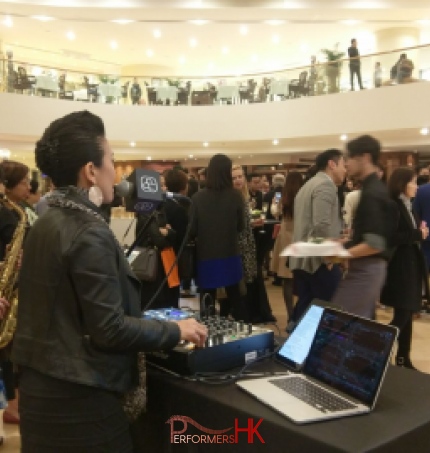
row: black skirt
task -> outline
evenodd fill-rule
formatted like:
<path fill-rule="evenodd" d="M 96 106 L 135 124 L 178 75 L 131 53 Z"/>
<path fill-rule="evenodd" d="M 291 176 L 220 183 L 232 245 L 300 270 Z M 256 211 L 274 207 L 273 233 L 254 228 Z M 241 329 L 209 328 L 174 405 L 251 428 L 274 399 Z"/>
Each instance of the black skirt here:
<path fill-rule="evenodd" d="M 129 425 L 123 410 L 121 398 L 118 394 L 105 390 L 56 379 L 27 368 L 22 370 L 20 378 L 20 413 L 21 453 L 132 453 L 133 449 L 129 429 Z"/>

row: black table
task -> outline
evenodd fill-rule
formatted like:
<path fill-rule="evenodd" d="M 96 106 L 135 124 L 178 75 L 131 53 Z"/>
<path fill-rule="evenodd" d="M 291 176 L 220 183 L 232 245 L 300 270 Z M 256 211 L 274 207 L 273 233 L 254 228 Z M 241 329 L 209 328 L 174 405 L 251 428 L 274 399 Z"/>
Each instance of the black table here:
<path fill-rule="evenodd" d="M 365 452 L 392 453 L 430 453 L 430 405 L 428 401 L 430 392 L 430 375 L 395 367 L 389 369 L 375 410 L 370 414 L 305 425 L 296 425 L 245 393 L 234 384 L 229 384 L 218 386 L 186 381 L 148 367 L 148 410 L 140 424 L 143 441 L 142 451 L 161 452 L 218 452 L 311 453 Z M 238 433 L 238 444 L 196 444 L 191 441 L 187 444 L 171 443 L 171 430 L 166 421 L 174 415 L 188 416 L 208 429 L 220 430 L 235 426 L 235 418 L 239 427 L 247 427 L 249 417 L 254 427 L 262 417 L 258 432 L 265 442 L 263 445 L 255 434 L 250 445 L 246 433 Z M 263 365 L 265 370 L 280 371 L 280 366 L 270 361 Z M 190 424 L 185 434 L 198 435 L 205 434 Z M 183 425 L 177 421 L 174 430 L 179 430 Z M 234 436 L 234 428 L 226 434 Z"/>

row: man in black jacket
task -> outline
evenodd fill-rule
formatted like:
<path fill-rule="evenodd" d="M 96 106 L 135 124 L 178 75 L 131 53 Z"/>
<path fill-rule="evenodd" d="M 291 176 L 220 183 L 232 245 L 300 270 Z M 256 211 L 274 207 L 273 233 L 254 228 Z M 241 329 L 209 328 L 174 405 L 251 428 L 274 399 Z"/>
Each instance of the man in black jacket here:
<path fill-rule="evenodd" d="M 361 90 L 365 88 L 362 86 L 361 69 L 360 55 L 357 46 L 357 40 L 352 38 L 351 43 L 351 47 L 348 48 L 348 55 L 350 59 L 349 66 L 350 71 L 350 75 L 351 91 L 354 91 L 354 74 L 357 74 L 358 83 Z"/>

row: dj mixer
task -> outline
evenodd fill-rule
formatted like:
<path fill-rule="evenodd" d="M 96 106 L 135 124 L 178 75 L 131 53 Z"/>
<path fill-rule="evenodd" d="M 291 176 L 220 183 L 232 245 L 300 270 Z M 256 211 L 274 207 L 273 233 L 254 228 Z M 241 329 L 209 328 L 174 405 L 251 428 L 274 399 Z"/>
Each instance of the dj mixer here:
<path fill-rule="evenodd" d="M 217 316 L 211 316 L 198 320 L 208 327 L 208 337 L 204 348 L 197 348 L 194 344 L 187 342 L 182 342 L 171 350 L 147 353 L 147 361 L 182 375 L 190 375 L 200 372 L 213 372 L 222 371 L 241 366 L 257 358 L 273 351 L 274 347 L 274 334 L 272 330 Z M 145 312 L 143 318 L 150 319 L 177 320 L 193 317 L 199 318 L 197 314 L 176 309 L 157 310 L 157 314 Z"/>

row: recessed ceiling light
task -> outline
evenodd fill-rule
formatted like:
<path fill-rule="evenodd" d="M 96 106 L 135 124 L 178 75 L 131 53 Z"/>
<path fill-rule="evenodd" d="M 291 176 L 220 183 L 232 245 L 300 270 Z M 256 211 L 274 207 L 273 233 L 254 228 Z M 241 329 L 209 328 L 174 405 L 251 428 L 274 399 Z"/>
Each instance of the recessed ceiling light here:
<path fill-rule="evenodd" d="M 4 26 L 11 28 L 13 25 L 13 21 L 11 17 L 9 16 L 5 16 L 2 22 Z"/>
<path fill-rule="evenodd" d="M 152 57 L 154 54 L 153 50 L 149 49 L 146 51 L 146 55 L 149 57 Z"/>
<path fill-rule="evenodd" d="M 149 156 L 147 158 L 148 161 L 152 160 L 152 158 L 153 157 Z"/>
<path fill-rule="evenodd" d="M 362 23 L 362 21 L 361 20 L 349 19 L 347 20 L 341 20 L 340 23 L 346 25 L 351 26 L 356 25 Z"/>
<path fill-rule="evenodd" d="M 195 38 L 191 38 L 189 41 L 190 46 L 192 47 L 196 47 L 197 45 L 197 40 Z"/>
<path fill-rule="evenodd" d="M 428 127 L 425 127 L 421 129 L 420 133 L 423 135 L 428 135 L 430 131 Z"/>
<path fill-rule="evenodd" d="M 33 15 L 35 16 L 31 16 L 31 18 L 44 22 L 46 22 L 51 21 L 56 19 L 53 17 L 41 15 Z"/>
<path fill-rule="evenodd" d="M 208 142 L 204 142 L 203 145 L 204 147 L 208 147 L 209 145 L 209 143 Z"/>
<path fill-rule="evenodd" d="M 290 9 L 298 9 L 303 8 L 303 2 L 286 0 L 284 2 L 284 7 Z"/>
<path fill-rule="evenodd" d="M 229 52 L 229 48 L 227 47 L 223 47 L 222 49 L 222 53 L 224 54 L 228 54 Z"/>
<path fill-rule="evenodd" d="M 189 23 L 196 25 L 200 25 L 198 26 L 204 25 L 210 22 L 208 21 L 210 20 L 199 19 L 195 19 L 197 20 L 189 20 Z"/>
<path fill-rule="evenodd" d="M 114 50 L 116 50 L 118 47 L 118 43 L 115 41 L 111 41 L 110 43 L 110 47 Z"/>
<path fill-rule="evenodd" d="M 179 62 L 180 64 L 184 64 L 186 61 L 185 57 L 184 56 L 180 56 L 179 58 Z"/>
<path fill-rule="evenodd" d="M 241 159 L 241 156 L 238 156 L 238 159 Z"/>
<path fill-rule="evenodd" d="M 131 143 L 130 141 L 130 146 L 133 147 L 137 146 L 136 145 L 136 143 L 132 141 Z"/>
<path fill-rule="evenodd" d="M 161 31 L 159 29 L 155 29 L 154 31 L 153 29 L 153 36 L 156 38 L 160 38 L 161 36 Z"/>
<path fill-rule="evenodd" d="M 8 149 L 0 149 L 0 158 L 9 159 L 11 156 L 11 151 Z"/>
<path fill-rule="evenodd" d="M 272 145 L 278 145 L 279 144 L 279 140 L 278 139 L 274 139 L 272 143 L 274 144 Z"/>
<path fill-rule="evenodd" d="M 66 34 L 67 39 L 71 40 L 75 40 L 76 36 L 74 32 L 72 31 L 68 31 Z"/>
<path fill-rule="evenodd" d="M 129 19 L 113 19 L 115 20 L 111 20 L 111 22 L 116 23 L 122 25 L 124 25 L 135 22 L 135 20 Z"/>
<path fill-rule="evenodd" d="M 280 39 L 278 35 L 273 35 L 272 37 L 272 41 L 274 44 L 278 44 L 280 41 Z"/>
<path fill-rule="evenodd" d="M 240 34 L 245 35 L 248 33 L 248 27 L 245 25 L 241 25 L 240 28 Z"/>
<path fill-rule="evenodd" d="M 285 20 L 267 20 L 263 22 L 269 25 L 276 26 L 281 25 L 285 23 Z"/>
<path fill-rule="evenodd" d="M 258 61 L 258 55 L 255 54 L 251 56 L 251 60 L 254 62 Z"/>
<path fill-rule="evenodd" d="M 345 141 L 349 138 L 348 137 L 346 134 L 342 134 L 340 137 L 340 140 Z"/>
<path fill-rule="evenodd" d="M 189 158 L 193 158 L 194 157 L 191 153 L 189 156 Z"/>

